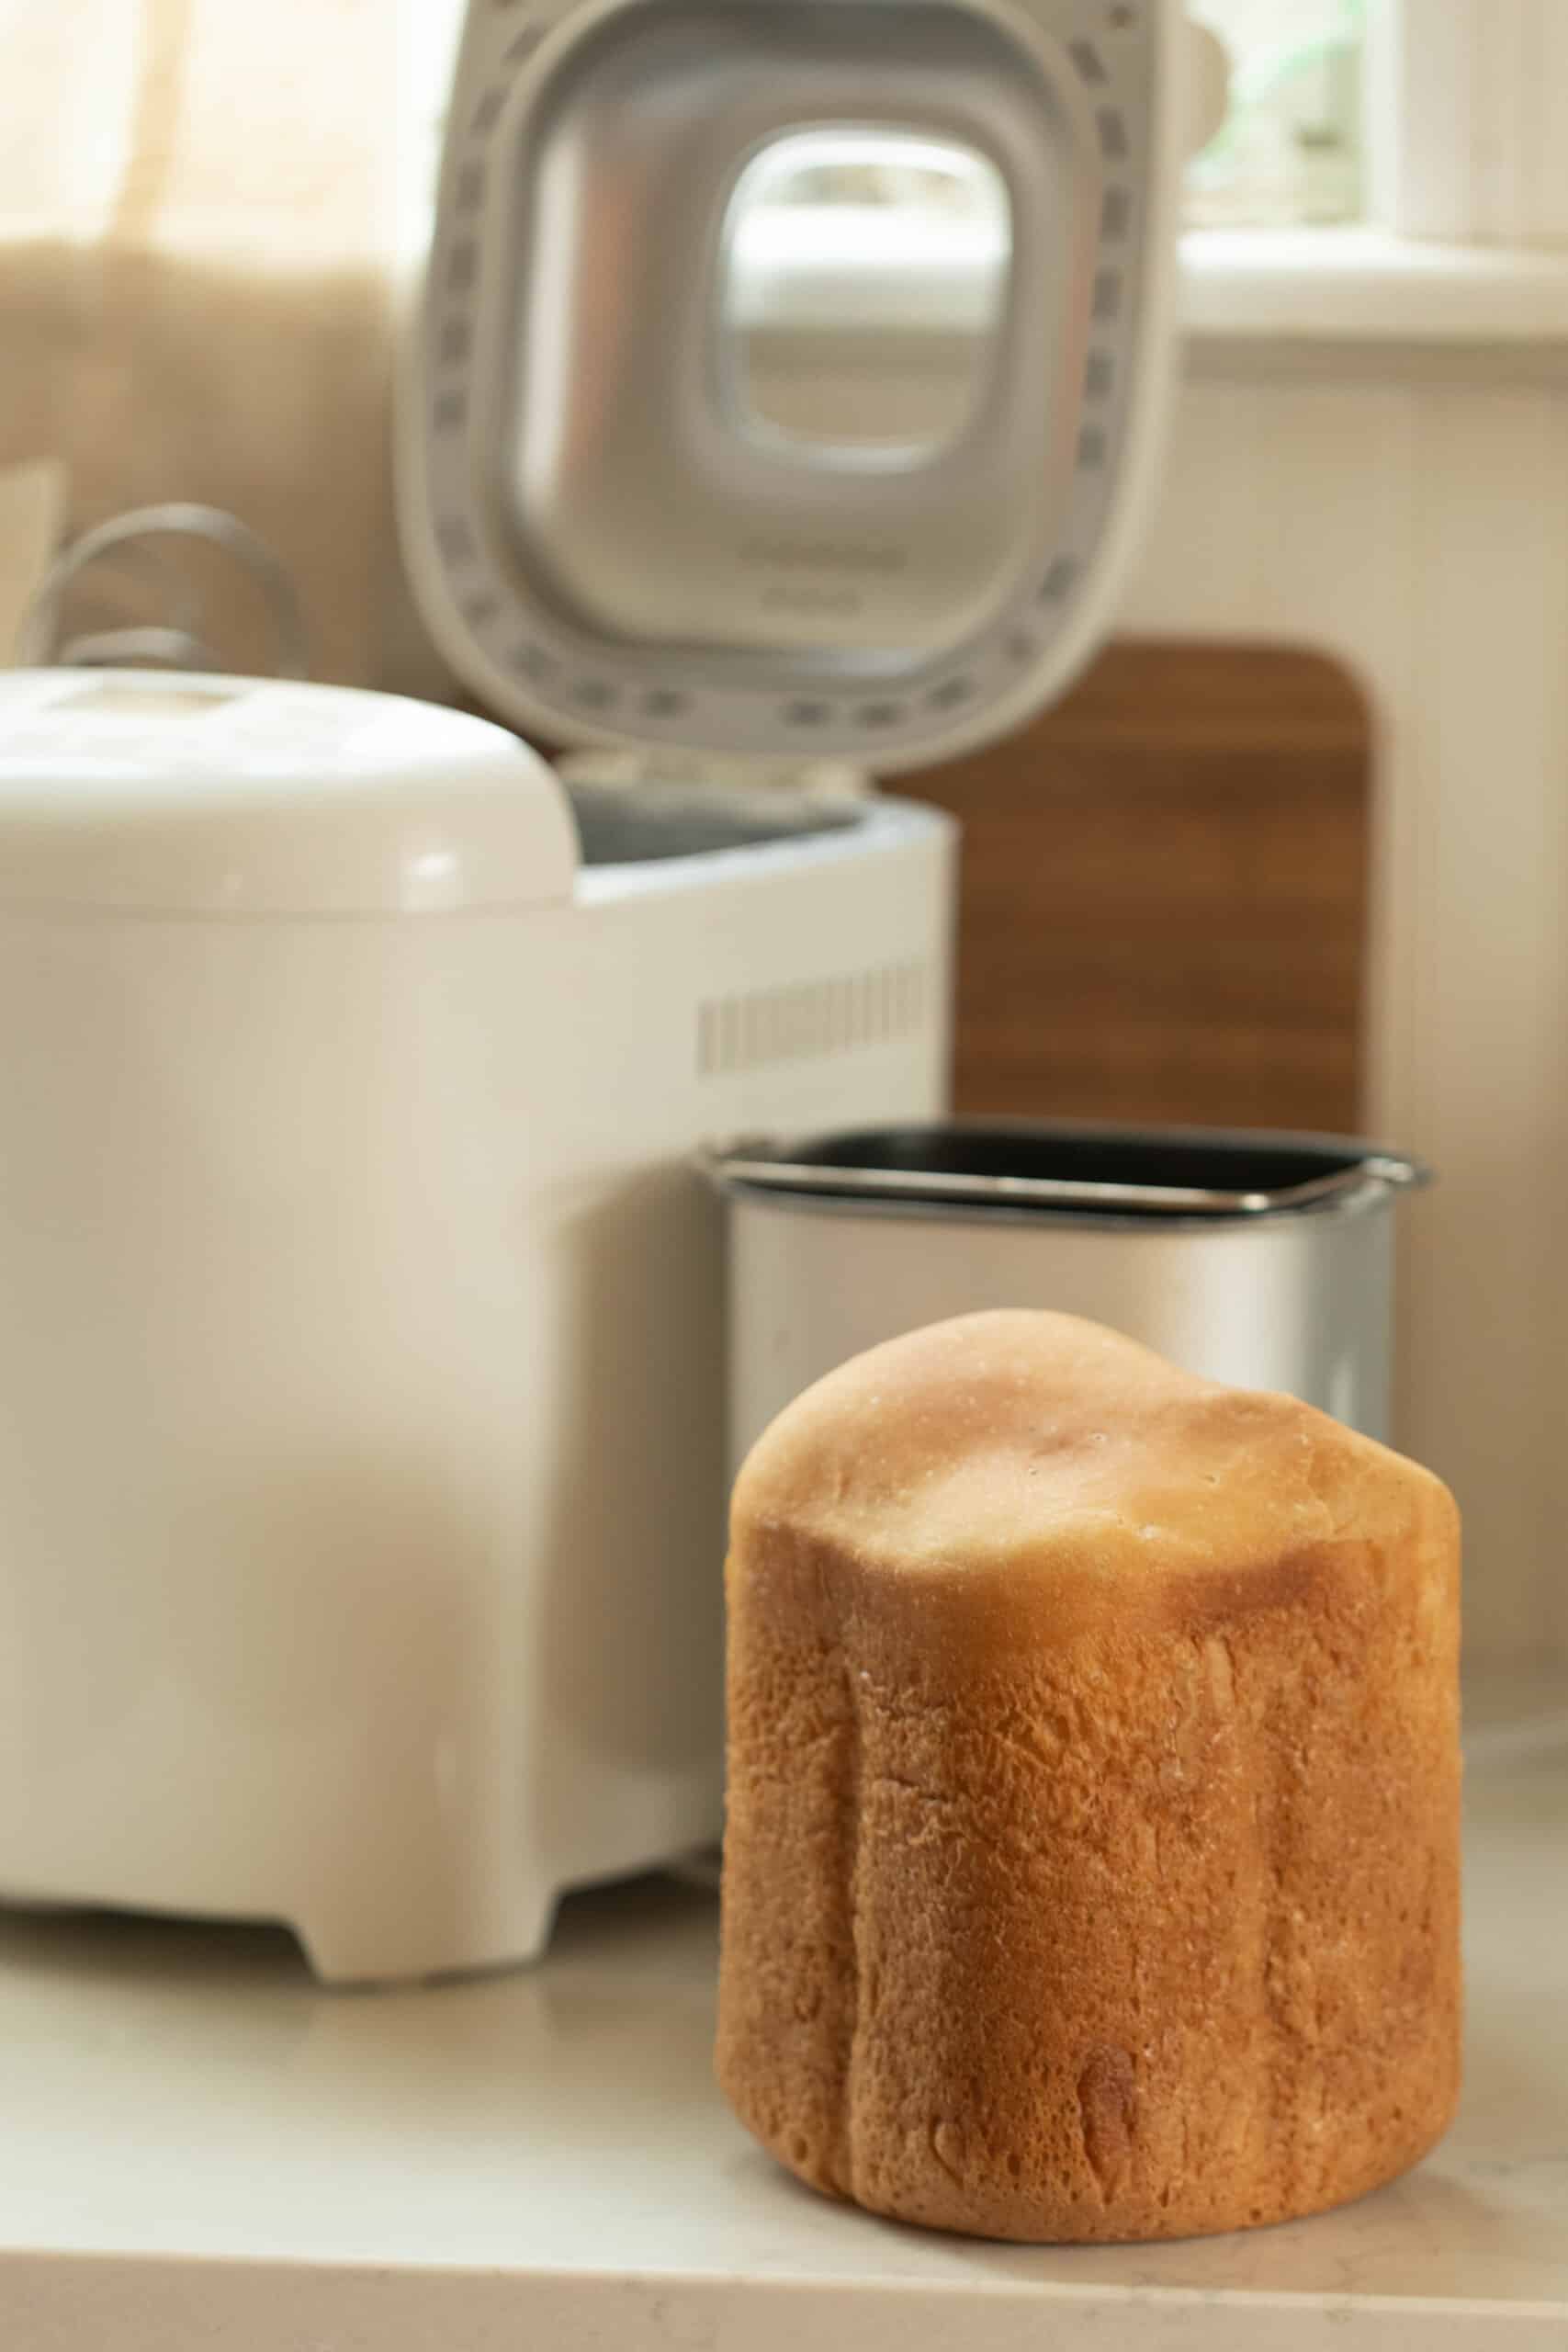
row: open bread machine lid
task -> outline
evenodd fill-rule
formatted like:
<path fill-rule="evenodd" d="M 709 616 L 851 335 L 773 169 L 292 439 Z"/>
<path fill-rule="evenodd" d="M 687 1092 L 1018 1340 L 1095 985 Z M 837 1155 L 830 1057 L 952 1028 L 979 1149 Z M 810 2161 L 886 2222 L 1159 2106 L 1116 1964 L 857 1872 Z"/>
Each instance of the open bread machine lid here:
<path fill-rule="evenodd" d="M 766 761 L 837 759 L 887 775 L 1008 732 L 1059 693 L 1107 629 L 1148 484 L 1167 386 L 1187 27 L 1177 0 L 471 0 L 457 71 L 433 250 L 400 388 L 400 510 L 416 595 L 452 666 L 497 717 L 557 743 L 648 747 Z"/>

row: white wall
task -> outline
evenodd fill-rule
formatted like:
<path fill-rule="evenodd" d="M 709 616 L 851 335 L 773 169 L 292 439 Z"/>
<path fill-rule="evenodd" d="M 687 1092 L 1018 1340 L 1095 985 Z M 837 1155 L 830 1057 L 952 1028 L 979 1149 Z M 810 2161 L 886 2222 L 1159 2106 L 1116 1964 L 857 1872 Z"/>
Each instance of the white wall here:
<path fill-rule="evenodd" d="M 1508 381 L 1477 361 L 1272 352 L 1264 362 L 1237 345 L 1196 357 L 1180 406 L 1164 503 L 1125 621 L 1141 631 L 1285 639 L 1337 651 L 1364 682 L 1380 729 L 1369 1125 L 1437 1164 L 1441 1186 L 1411 1206 L 1403 1283 L 1401 1442 L 1450 1480 L 1467 1522 L 1467 1636 L 1472 1661 L 1499 1667 L 1568 1648 L 1568 382 Z"/>

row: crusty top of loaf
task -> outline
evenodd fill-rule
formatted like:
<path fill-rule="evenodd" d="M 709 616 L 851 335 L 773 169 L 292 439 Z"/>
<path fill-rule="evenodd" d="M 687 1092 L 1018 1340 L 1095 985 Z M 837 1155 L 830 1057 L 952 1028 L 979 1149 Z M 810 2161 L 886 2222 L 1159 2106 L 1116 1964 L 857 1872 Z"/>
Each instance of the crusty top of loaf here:
<path fill-rule="evenodd" d="M 1380 1547 L 1416 1522 L 1451 1541 L 1454 1510 L 1446 1489 L 1427 1471 L 1286 1396 L 1235 1390 L 1179 1370 L 1140 1344 L 1088 1320 L 1043 1311 L 974 1314 L 899 1338 L 852 1360 L 813 1385 L 780 1415 L 753 1448 L 735 1489 L 734 1534 L 787 1530 L 887 1573 L 1078 1572 L 1096 1582 L 1179 1578 L 1190 1591 L 1194 1572 L 1279 1569 L 1347 1536 Z"/>

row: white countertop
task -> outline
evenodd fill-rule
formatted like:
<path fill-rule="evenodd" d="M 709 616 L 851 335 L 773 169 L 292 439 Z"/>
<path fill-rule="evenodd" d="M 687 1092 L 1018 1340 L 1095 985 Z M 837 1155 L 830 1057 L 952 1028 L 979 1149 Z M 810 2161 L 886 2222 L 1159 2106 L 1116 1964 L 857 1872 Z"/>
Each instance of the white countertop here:
<path fill-rule="evenodd" d="M 1441 2150 L 1414 2175 L 1355 2206 L 1295 2226 L 1157 2247 L 1036 2250 L 988 2245 L 905 2230 L 818 2199 L 777 2171 L 729 2118 L 709 2075 L 715 1925 L 712 1901 L 657 1882 L 569 1905 L 548 1962 L 531 1973 L 405 1993 L 321 1993 L 282 1935 L 116 1920 L 0 1915 L 0 2345 L 6 2352 L 542 2352 L 650 2351 L 790 2352 L 1047 2352 L 1064 2346 L 1408 2352 L 1568 2348 L 1568 1743 L 1484 1743 L 1469 1774 L 1470 2076 L 1460 2121 Z"/>

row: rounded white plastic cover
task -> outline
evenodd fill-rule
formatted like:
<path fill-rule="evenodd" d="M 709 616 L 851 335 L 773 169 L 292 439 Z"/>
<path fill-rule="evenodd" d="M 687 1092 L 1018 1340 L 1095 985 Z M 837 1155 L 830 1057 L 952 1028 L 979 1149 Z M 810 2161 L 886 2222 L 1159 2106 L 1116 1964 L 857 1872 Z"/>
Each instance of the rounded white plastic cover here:
<path fill-rule="evenodd" d="M 447 708 L 368 692 L 241 678 L 134 672 L 48 670 L 0 675 L 0 904 L 228 915 L 418 914 L 534 906 L 570 899 L 580 854 L 563 789 L 547 765 L 502 728 Z"/>

